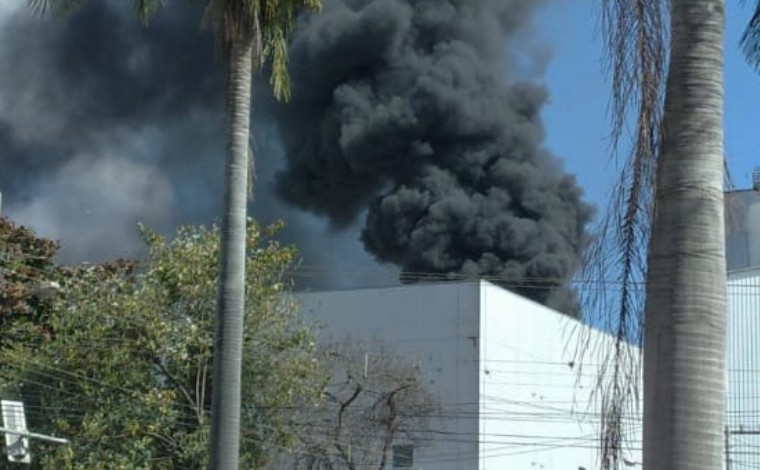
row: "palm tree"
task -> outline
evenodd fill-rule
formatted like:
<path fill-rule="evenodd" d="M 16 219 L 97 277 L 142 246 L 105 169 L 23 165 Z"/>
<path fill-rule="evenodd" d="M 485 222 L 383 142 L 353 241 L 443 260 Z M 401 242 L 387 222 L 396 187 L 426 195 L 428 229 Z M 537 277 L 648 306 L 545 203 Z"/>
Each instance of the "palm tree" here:
<path fill-rule="evenodd" d="M 724 2 L 720 0 L 673 0 L 671 4 L 670 62 L 666 83 L 662 135 L 656 175 L 646 289 L 644 336 L 644 467 L 648 469 L 717 469 L 723 465 L 723 425 L 725 406 L 726 291 L 723 183 L 723 66 Z"/>
<path fill-rule="evenodd" d="M 239 458 L 240 404 L 245 276 L 247 205 L 249 170 L 254 165 L 249 160 L 249 143 L 251 100 L 251 81 L 253 73 L 260 72 L 264 63 L 270 64 L 270 83 L 276 98 L 286 100 L 291 97 L 287 69 L 287 39 L 297 13 L 302 8 L 316 10 L 321 9 L 322 0 L 209 0 L 206 17 L 212 24 L 226 67 L 227 149 L 223 224 L 221 234 L 220 271 L 214 361 L 210 469 L 237 470 Z M 86 0 L 29 0 L 31 8 L 41 12 L 51 9 L 54 13 L 66 13 Z M 137 17 L 146 24 L 164 2 L 160 0 L 134 0 Z"/>
<path fill-rule="evenodd" d="M 638 382 L 638 361 L 628 353 L 623 343 L 643 340 L 643 383 L 644 389 L 643 466 L 646 470 L 671 469 L 717 469 L 723 465 L 723 423 L 725 410 L 726 280 L 723 189 L 726 178 L 723 151 L 723 80 L 724 0 L 603 0 L 603 28 L 613 81 L 613 139 L 616 145 L 630 111 L 636 115 L 634 145 L 599 238 L 598 249 L 592 253 L 592 271 L 597 275 L 616 274 L 622 288 L 614 294 L 617 342 L 607 359 L 611 367 L 605 368 L 602 435 L 604 468 L 619 468 L 625 441 L 624 415 L 632 410 Z M 748 58 L 755 66 L 760 65 L 760 1 L 741 43 Z M 646 281 L 642 317 L 636 286 L 638 281 Z M 602 258 L 615 259 L 614 267 L 604 266 Z"/>

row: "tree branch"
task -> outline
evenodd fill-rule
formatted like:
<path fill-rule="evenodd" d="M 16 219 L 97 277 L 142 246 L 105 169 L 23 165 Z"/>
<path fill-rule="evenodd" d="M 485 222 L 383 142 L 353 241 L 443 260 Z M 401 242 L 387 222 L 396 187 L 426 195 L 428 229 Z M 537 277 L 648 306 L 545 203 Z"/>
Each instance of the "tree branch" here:
<path fill-rule="evenodd" d="M 385 399 L 389 412 L 386 422 L 385 436 L 381 453 L 381 460 L 377 470 L 381 470 L 385 468 L 388 454 L 390 450 L 395 437 L 395 434 L 398 427 L 397 416 L 397 411 L 396 404 L 394 400 L 395 396 L 402 391 L 410 387 L 411 386 L 407 384 L 400 386 L 388 393 L 386 400 Z"/>
<path fill-rule="evenodd" d="M 339 440 L 342 434 L 342 430 L 345 412 L 348 407 L 356 400 L 363 389 L 361 384 L 357 383 L 356 387 L 350 397 L 344 402 L 340 402 L 336 399 L 340 404 L 338 415 L 338 419 L 335 436 L 335 446 L 350 469 L 355 470 L 353 460 Z"/>
<path fill-rule="evenodd" d="M 193 399 L 192 395 L 186 387 L 179 381 L 175 377 L 163 364 L 159 357 L 154 357 L 153 361 L 159 368 L 161 372 L 182 394 L 196 413 L 199 424 L 202 424 L 203 419 L 202 414 L 202 405 L 200 405 Z"/>
<path fill-rule="evenodd" d="M 208 364 L 204 357 L 199 360 L 200 363 L 196 375 L 196 396 L 198 399 L 198 407 L 201 409 L 197 412 L 198 416 L 199 424 L 203 424 L 205 400 L 206 393 Z"/>

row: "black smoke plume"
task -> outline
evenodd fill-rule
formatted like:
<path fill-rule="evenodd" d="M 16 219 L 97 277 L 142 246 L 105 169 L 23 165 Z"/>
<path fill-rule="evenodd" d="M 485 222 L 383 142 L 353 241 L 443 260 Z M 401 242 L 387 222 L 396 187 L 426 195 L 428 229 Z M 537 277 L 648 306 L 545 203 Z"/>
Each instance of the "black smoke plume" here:
<path fill-rule="evenodd" d="M 277 115 L 288 165 L 277 181 L 279 193 L 291 204 L 328 217 L 336 227 L 347 225 L 367 211 L 362 237 L 365 248 L 379 260 L 401 266 L 403 281 L 410 282 L 436 275 L 452 278 L 484 276 L 536 300 L 565 308 L 572 298 L 564 286 L 577 267 L 586 242 L 586 226 L 593 212 L 582 200 L 582 190 L 542 145 L 544 134 L 539 113 L 547 98 L 543 88 L 520 80 L 518 38 L 540 2 L 532 0 L 325 0 L 325 12 L 302 19 L 290 47 L 294 102 L 278 108 Z"/>
<path fill-rule="evenodd" d="M 145 252 L 135 226 L 139 220 L 167 234 L 179 224 L 210 222 L 221 215 L 224 154 L 223 67 L 215 51 L 212 33 L 200 27 L 205 2 L 169 2 L 147 29 L 135 20 L 130 0 L 91 0 L 73 15 L 59 18 L 32 16 L 25 0 L 0 3 L 0 163 L 0 190 L 3 194 L 2 213 L 62 242 L 60 263 L 96 262 L 118 256 L 141 256 Z M 330 288 L 394 281 L 395 275 L 377 267 L 351 231 L 326 236 L 324 221 L 279 202 L 273 192 L 273 176 L 283 159 L 277 136 L 271 131 L 267 80 L 260 79 L 254 105 L 254 128 L 258 175 L 252 214 L 265 224 L 281 217 L 289 223 L 282 240 L 298 244 L 307 264 L 322 266 L 299 279 L 305 287 Z M 368 272 L 363 278 L 356 279 L 355 272 Z"/>
<path fill-rule="evenodd" d="M 79 12 L 64 18 L 39 17 L 30 13 L 25 0 L 0 7 L 0 63 L 5 71 L 0 78 L 0 187 L 3 194 L 3 213 L 38 230 L 43 235 L 61 239 L 63 261 L 97 261 L 113 256 L 132 256 L 142 247 L 135 230 L 137 220 L 166 231 L 179 222 L 207 221 L 217 207 L 217 180 L 221 178 L 223 141 L 217 137 L 223 130 L 221 67 L 214 60 L 213 36 L 199 32 L 200 8 L 177 9 L 159 18 L 157 27 L 144 28 L 134 19 L 130 1 L 89 1 Z"/>
<path fill-rule="evenodd" d="M 380 259 L 403 267 L 406 280 L 416 279 L 419 272 L 448 274 L 481 273 L 499 276 L 508 287 L 535 277 L 565 278 L 572 271 L 583 242 L 583 227 L 589 214 L 574 183 L 541 147 L 542 133 L 538 114 L 545 97 L 542 88 L 517 82 L 525 53 L 518 40 L 541 2 L 532 0 L 328 1 L 321 16 L 303 18 L 292 43 L 295 103 L 274 107 L 287 157 L 283 158 L 278 137 L 268 132 L 273 110 L 263 78 L 254 102 L 254 129 L 258 176 L 254 215 L 265 222 L 284 217 L 290 225 L 289 236 L 304 252 L 307 264 L 323 266 L 307 279 L 313 287 L 341 287 L 379 281 L 375 274 L 357 282 L 356 273 L 378 270 L 356 240 L 356 230 L 366 212 L 364 246 Z M 204 2 L 170 2 L 147 30 L 134 19 L 130 1 L 92 0 L 72 17 L 56 19 L 32 17 L 24 2 L 0 2 L 0 166 L 2 213 L 62 241 L 62 262 L 92 261 L 138 254 L 141 246 L 134 226 L 138 220 L 166 232 L 181 223 L 208 223 L 220 214 L 224 141 L 223 76 L 210 33 L 199 28 Z M 288 208 L 272 194 L 272 178 L 283 159 L 288 163 L 278 191 L 316 217 Z M 325 233 L 321 219 L 323 215 L 346 231 Z"/>

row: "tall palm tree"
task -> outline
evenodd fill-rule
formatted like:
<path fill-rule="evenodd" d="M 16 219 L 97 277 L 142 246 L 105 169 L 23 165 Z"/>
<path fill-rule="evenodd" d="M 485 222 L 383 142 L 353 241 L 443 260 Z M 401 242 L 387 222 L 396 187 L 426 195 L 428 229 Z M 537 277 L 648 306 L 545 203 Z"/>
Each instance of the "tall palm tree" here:
<path fill-rule="evenodd" d="M 723 465 L 723 426 L 725 407 L 726 282 L 723 185 L 724 179 L 723 140 L 723 72 L 724 0 L 671 0 L 670 61 L 666 83 L 662 134 L 656 176 L 647 272 L 644 335 L 644 467 L 653 470 L 718 469 Z"/>
<path fill-rule="evenodd" d="M 627 353 L 623 343 L 643 339 L 643 379 L 644 407 L 643 466 L 646 470 L 671 469 L 715 469 L 723 466 L 723 424 L 725 409 L 726 279 L 723 190 L 726 179 L 723 151 L 723 53 L 725 0 L 602 0 L 605 40 L 613 78 L 613 139 L 617 143 L 629 112 L 636 115 L 634 146 L 623 174 L 592 261 L 615 258 L 612 269 L 595 264 L 596 273 L 619 275 L 621 289 L 614 295 L 617 342 L 608 359 L 613 367 L 605 368 L 602 435 L 604 468 L 619 468 L 626 430 L 624 414 L 629 413 L 638 384 L 637 361 Z M 747 58 L 757 66 L 760 59 L 760 1 L 742 41 Z M 646 281 L 642 318 L 636 286 L 639 281 Z"/>
<path fill-rule="evenodd" d="M 240 405 L 245 277 L 247 202 L 249 175 L 249 143 L 252 75 L 261 71 L 264 63 L 271 64 L 270 83 L 276 98 L 286 100 L 291 96 L 287 70 L 287 40 L 297 13 L 301 8 L 321 10 L 322 0 L 209 0 L 206 18 L 210 20 L 226 66 L 227 150 L 223 223 L 221 235 L 220 269 L 213 372 L 212 421 L 210 459 L 210 469 L 237 470 L 239 457 Z M 43 12 L 50 8 L 54 13 L 66 13 L 86 0 L 29 0 L 32 9 Z M 164 2 L 160 0 L 134 0 L 137 17 L 146 24 Z"/>

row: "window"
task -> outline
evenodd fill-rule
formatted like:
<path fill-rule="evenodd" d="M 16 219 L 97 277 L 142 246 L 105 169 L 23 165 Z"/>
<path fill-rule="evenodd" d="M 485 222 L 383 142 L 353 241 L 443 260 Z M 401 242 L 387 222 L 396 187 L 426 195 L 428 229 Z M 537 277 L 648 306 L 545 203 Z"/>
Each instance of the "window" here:
<path fill-rule="evenodd" d="M 413 463 L 413 446 L 409 445 L 397 445 L 393 447 L 393 470 L 411 470 Z"/>

